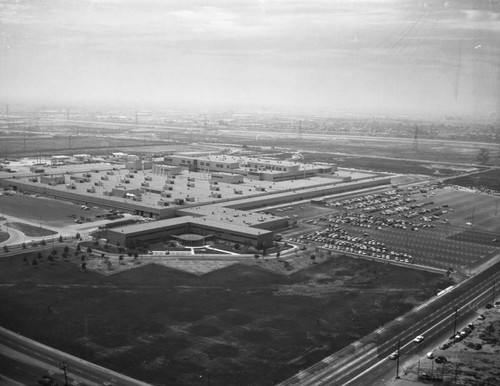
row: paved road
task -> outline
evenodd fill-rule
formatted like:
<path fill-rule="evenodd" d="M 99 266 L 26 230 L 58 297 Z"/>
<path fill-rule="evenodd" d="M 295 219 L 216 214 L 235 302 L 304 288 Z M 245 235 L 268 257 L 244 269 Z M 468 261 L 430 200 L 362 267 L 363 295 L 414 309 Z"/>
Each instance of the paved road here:
<path fill-rule="evenodd" d="M 478 308 L 488 302 L 492 302 L 492 293 L 493 283 L 498 283 L 500 278 L 500 262 L 468 280 L 450 292 L 431 302 L 427 303 L 418 309 L 418 320 L 410 327 L 404 327 L 404 319 L 402 318 L 377 331 L 378 334 L 389 332 L 392 338 L 380 343 L 375 340 L 368 344 L 352 345 L 314 365 L 280 384 L 282 386 L 298 385 L 302 386 L 341 385 L 372 386 L 392 372 L 395 376 L 395 362 L 387 359 L 390 353 L 396 351 L 399 339 L 401 343 L 401 352 L 403 361 L 408 361 L 424 354 L 429 348 L 426 342 L 438 339 L 445 341 L 453 332 L 454 312 L 458 308 L 459 320 L 459 326 L 466 320 L 477 313 Z M 412 343 L 413 337 L 422 334 L 427 338 L 423 343 L 419 344 Z"/>
<path fill-rule="evenodd" d="M 28 385 L 36 385 L 41 376 L 50 372 L 59 380 L 64 380 L 60 367 L 63 361 L 67 361 L 69 365 L 67 369 L 68 381 L 69 385 L 90 386 L 102 385 L 111 386 L 148 386 L 150 385 L 104 368 L 49 347 L 0 327 L 0 385 L 5 384 L 13 385 L 17 384 Z"/>

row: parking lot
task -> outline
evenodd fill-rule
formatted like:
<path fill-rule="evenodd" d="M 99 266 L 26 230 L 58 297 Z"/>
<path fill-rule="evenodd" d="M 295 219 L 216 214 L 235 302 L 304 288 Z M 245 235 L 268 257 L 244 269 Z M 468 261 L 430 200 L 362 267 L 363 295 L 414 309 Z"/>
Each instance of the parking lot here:
<path fill-rule="evenodd" d="M 327 250 L 363 256 L 376 259 L 399 261 L 405 264 L 415 264 L 448 270 L 460 270 L 465 273 L 469 273 L 475 265 L 483 262 L 500 251 L 500 225 L 498 219 L 498 210 L 494 210 L 498 205 L 499 197 L 469 191 L 452 186 L 425 185 L 406 188 L 393 187 L 385 191 L 349 199 L 329 200 L 314 204 L 310 203 L 288 207 L 281 209 L 288 215 L 296 218 L 303 231 L 294 230 L 288 234 L 287 239 L 298 244 L 308 244 Z"/>

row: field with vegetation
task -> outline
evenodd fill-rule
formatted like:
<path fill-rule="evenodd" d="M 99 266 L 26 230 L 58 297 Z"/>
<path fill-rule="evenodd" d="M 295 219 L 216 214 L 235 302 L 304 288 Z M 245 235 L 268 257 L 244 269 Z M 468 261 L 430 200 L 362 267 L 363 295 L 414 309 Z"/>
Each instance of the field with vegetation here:
<path fill-rule="evenodd" d="M 320 264 L 306 263 L 307 269 L 285 275 L 265 269 L 259 264 L 238 264 L 199 276 L 156 265 L 150 265 L 110 276 L 80 271 L 80 258 L 71 251 L 63 258 L 64 251 L 58 249 L 57 253 L 44 252 L 40 257 L 35 251 L 0 260 L 0 294 L 3 304 L 0 313 L 2 326 L 75 355 L 156 385 L 206 385 L 209 376 L 213 384 L 267 385 L 290 376 L 363 336 L 410 309 L 448 284 L 448 279 L 440 275 L 343 257 L 330 256 Z"/>
<path fill-rule="evenodd" d="M 447 183 L 452 184 L 473 188 L 486 189 L 500 191 L 500 169 L 491 169 L 483 172 L 466 175 L 447 180 Z"/>

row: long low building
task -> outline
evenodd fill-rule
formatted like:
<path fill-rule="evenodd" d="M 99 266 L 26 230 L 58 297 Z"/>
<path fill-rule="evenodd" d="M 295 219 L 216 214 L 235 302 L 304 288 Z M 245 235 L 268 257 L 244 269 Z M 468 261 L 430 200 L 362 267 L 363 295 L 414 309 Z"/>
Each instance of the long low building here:
<path fill-rule="evenodd" d="M 205 217 L 198 217 L 185 216 L 157 221 L 126 226 L 107 230 L 106 237 L 110 243 L 126 246 L 131 242 L 155 242 L 163 240 L 167 237 L 178 236 L 184 234 L 197 234 L 205 236 L 213 236 L 214 238 L 221 239 L 237 243 L 251 245 L 257 248 L 267 248 L 273 246 L 273 232 L 267 230 L 246 226 L 223 223 L 216 221 L 210 220 Z"/>

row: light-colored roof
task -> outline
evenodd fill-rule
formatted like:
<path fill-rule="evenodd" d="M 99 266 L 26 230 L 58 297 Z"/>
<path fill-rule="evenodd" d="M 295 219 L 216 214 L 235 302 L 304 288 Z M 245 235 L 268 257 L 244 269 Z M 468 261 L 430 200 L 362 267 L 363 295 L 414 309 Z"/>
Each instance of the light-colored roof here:
<path fill-rule="evenodd" d="M 255 228 L 247 226 L 237 225 L 229 223 L 209 220 L 205 217 L 200 217 L 182 216 L 184 217 L 179 217 L 168 219 L 125 226 L 120 228 L 114 228 L 109 231 L 111 231 L 128 235 L 132 235 L 136 233 L 140 233 L 152 231 L 162 228 L 173 227 L 189 223 L 202 226 L 209 229 L 227 231 L 254 236 L 271 233 L 271 231 Z"/>

